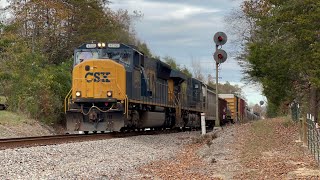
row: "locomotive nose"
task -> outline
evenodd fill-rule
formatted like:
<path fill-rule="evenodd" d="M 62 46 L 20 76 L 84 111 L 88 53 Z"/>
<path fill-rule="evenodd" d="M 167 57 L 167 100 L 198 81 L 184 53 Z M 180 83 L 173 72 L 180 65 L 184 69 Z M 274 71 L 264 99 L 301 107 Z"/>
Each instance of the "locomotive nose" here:
<path fill-rule="evenodd" d="M 73 97 L 76 97 L 74 101 L 78 101 L 81 99 L 91 99 L 89 98 L 98 99 L 104 99 L 125 100 L 126 96 L 126 82 L 125 69 L 122 65 L 111 60 L 107 60 L 91 59 L 92 60 L 87 60 L 79 64 L 74 68 L 73 73 Z M 80 94 L 82 96 L 76 96 Z"/>

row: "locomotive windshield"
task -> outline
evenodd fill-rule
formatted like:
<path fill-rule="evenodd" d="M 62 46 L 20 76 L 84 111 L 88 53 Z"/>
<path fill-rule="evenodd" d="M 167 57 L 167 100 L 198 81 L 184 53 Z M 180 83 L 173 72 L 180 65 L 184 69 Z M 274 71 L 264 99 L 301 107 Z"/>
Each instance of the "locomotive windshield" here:
<path fill-rule="evenodd" d="M 127 68 L 129 68 L 132 66 L 134 57 L 133 55 L 135 51 L 134 51 L 132 47 L 126 45 L 114 43 L 108 43 L 110 44 L 102 43 L 94 44 L 96 43 L 91 43 L 89 44 L 84 44 L 77 49 L 75 51 L 74 56 L 75 60 L 74 61 L 74 65 L 76 65 L 80 63 L 89 59 L 110 59 L 119 63 L 123 65 Z"/>
<path fill-rule="evenodd" d="M 132 53 L 128 51 L 124 50 L 108 50 L 103 58 L 106 58 L 111 59 L 117 62 L 126 66 L 130 66 L 131 63 Z"/>
<path fill-rule="evenodd" d="M 86 60 L 90 59 L 94 59 L 99 58 L 99 53 L 96 51 L 79 51 L 75 53 L 75 65 L 76 65 Z"/>

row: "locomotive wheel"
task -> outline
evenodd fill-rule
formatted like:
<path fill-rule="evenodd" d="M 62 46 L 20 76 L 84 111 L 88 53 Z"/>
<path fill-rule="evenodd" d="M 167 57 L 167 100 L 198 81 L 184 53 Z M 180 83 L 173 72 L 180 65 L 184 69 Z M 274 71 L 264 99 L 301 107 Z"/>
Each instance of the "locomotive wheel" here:
<path fill-rule="evenodd" d="M 126 128 L 124 127 L 123 126 L 120 130 L 121 133 L 124 133 Z"/>
<path fill-rule="evenodd" d="M 84 134 L 89 134 L 89 131 L 84 131 Z"/>

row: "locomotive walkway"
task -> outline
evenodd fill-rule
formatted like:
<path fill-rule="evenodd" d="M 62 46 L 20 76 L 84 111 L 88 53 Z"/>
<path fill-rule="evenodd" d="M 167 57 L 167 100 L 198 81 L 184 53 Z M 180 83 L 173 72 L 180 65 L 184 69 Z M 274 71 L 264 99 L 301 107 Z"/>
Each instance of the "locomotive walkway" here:
<path fill-rule="evenodd" d="M 186 146 L 182 153 L 169 160 L 153 162 L 152 164 L 142 167 L 140 171 L 147 177 L 157 177 L 161 179 L 311 179 L 320 179 L 320 170 L 307 148 L 303 147 L 301 143 L 297 142 L 298 138 L 298 126 L 292 122 L 285 118 L 270 119 L 257 121 L 245 124 L 240 124 L 225 128 L 217 134 L 219 136 L 211 141 L 207 139 L 203 140 L 202 143 L 197 143 Z"/>

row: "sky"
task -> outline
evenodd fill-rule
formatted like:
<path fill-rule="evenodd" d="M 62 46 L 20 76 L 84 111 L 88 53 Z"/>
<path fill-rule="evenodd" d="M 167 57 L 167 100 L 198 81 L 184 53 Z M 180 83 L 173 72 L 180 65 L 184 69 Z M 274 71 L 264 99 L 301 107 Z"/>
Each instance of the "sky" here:
<path fill-rule="evenodd" d="M 202 74 L 206 77 L 210 74 L 215 78 L 215 62 L 212 56 L 215 50 L 215 45 L 213 41 L 214 34 L 219 31 L 228 32 L 228 25 L 225 21 L 225 16 L 230 14 L 231 11 L 239 7 L 241 0 L 149 0 L 110 0 L 111 2 L 109 6 L 112 10 L 125 9 L 130 13 L 137 11 L 142 13 L 143 17 L 134 21 L 134 29 L 139 39 L 147 44 L 153 54 L 161 57 L 168 56 L 173 57 L 179 65 L 185 66 L 192 70 L 193 63 L 200 64 Z M 224 83 L 227 81 L 234 85 L 237 84 L 242 88 L 243 94 L 249 104 L 255 104 L 262 100 L 267 100 L 261 93 L 261 88 L 257 85 L 249 85 L 242 80 L 243 77 L 242 70 L 234 58 L 235 53 L 237 49 L 232 43 L 234 40 L 232 36 L 228 36 L 228 42 L 221 47 L 228 53 L 228 59 L 219 68 L 219 82 Z M 0 7 L 5 5 L 5 0 L 0 0 Z"/>
<path fill-rule="evenodd" d="M 210 74 L 215 78 L 215 62 L 212 56 L 215 50 L 215 45 L 213 41 L 214 34 L 219 31 L 228 32 L 228 26 L 225 20 L 225 16 L 229 15 L 232 10 L 239 7 L 241 0 L 159 0 L 111 0 L 110 8 L 114 10 L 123 9 L 127 9 L 129 13 L 136 11 L 141 12 L 144 16 L 139 20 L 134 22 L 135 31 L 139 39 L 147 43 L 153 54 L 163 57 L 167 55 L 176 59 L 177 63 L 183 65 L 191 69 L 194 63 L 200 64 L 203 75 L 206 77 Z M 261 88 L 257 85 L 249 85 L 242 80 L 243 77 L 242 70 L 238 63 L 234 58 L 236 54 L 237 49 L 232 43 L 234 40 L 232 36 L 228 36 L 228 42 L 221 47 L 228 53 L 228 60 L 219 67 L 219 81 L 223 83 L 227 81 L 234 85 L 237 84 L 242 88 L 244 97 L 246 98 L 249 104 L 255 104 L 267 99 L 261 95 Z"/>

